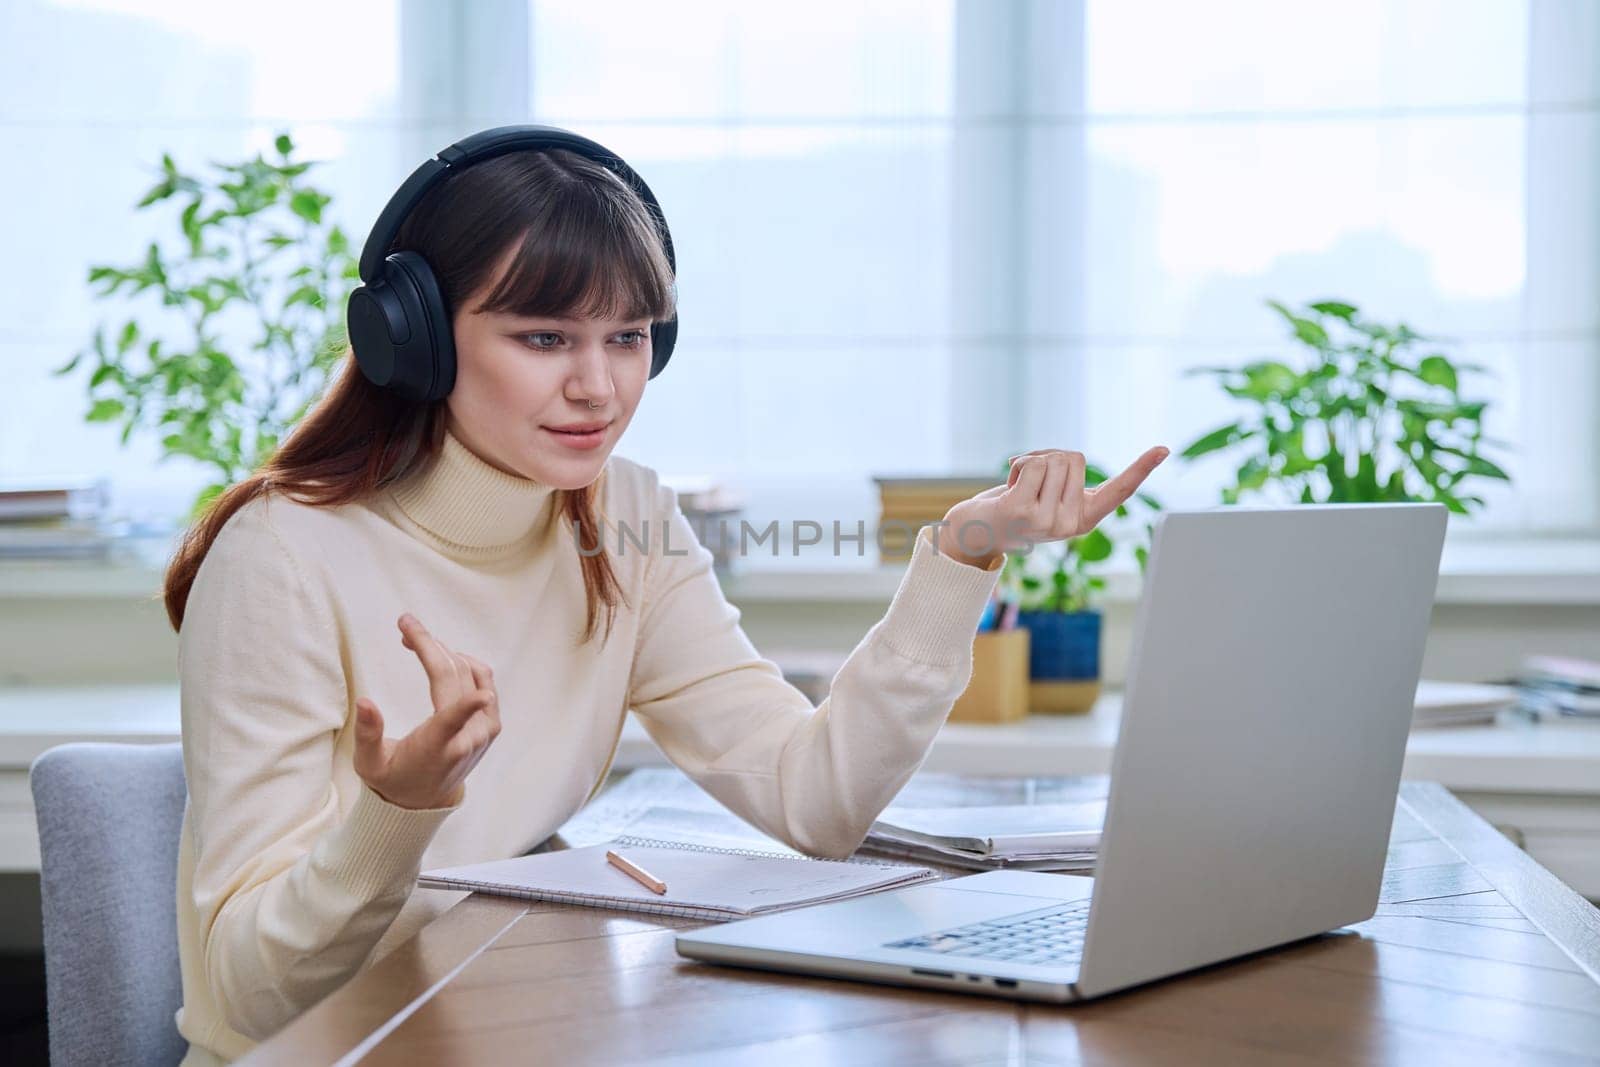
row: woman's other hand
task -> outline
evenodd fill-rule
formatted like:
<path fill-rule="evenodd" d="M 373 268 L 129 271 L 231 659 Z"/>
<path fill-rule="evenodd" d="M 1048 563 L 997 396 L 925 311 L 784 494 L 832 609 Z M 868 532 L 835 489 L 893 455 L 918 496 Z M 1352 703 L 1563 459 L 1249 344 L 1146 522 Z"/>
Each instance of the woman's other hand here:
<path fill-rule="evenodd" d="M 372 699 L 358 698 L 354 766 L 362 780 L 389 803 L 411 809 L 444 808 L 461 802 L 465 779 L 501 731 L 498 701 L 491 668 L 469 655 L 451 651 L 430 634 L 415 617 L 406 613 L 398 621 L 402 644 L 417 655 L 427 673 L 434 714 L 399 741 L 384 738 L 382 715 Z"/>
<path fill-rule="evenodd" d="M 1170 452 L 1158 446 L 1145 452 L 1128 468 L 1095 488 L 1086 488 L 1086 459 L 1082 453 L 1053 449 L 1035 450 L 1012 458 L 1007 485 L 990 488 L 952 508 L 936 531 L 935 544 L 939 551 L 963 563 L 988 569 L 1005 552 L 1078 536 L 1088 532 L 1125 502 Z"/>

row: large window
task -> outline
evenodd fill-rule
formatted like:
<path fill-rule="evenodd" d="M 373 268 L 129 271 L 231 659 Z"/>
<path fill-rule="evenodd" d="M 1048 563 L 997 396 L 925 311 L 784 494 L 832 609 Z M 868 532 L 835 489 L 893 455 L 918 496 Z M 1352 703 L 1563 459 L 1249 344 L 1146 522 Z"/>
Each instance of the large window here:
<path fill-rule="evenodd" d="M 1084 281 L 1068 301 L 1082 307 L 1071 338 L 1045 356 L 1082 367 L 1078 429 L 1092 448 L 1123 456 L 1154 435 L 1181 438 L 1224 420 L 1214 384 L 1177 377 L 1179 367 L 1285 351 L 1282 325 L 1261 301 L 1342 297 L 1383 318 L 1453 339 L 1447 349 L 1494 370 L 1475 387 L 1490 399 L 1488 432 L 1512 442 L 1513 488 L 1493 492 L 1478 529 L 1592 533 L 1600 524 L 1600 261 L 1600 6 L 1578 0 L 1353 0 L 1308 4 L 1215 0 L 1204 4 L 1148 4 L 1090 3 L 1085 12 L 1081 110 L 1037 100 L 1025 120 L 1037 144 L 1076 140 L 1084 157 L 1081 187 Z M 1210 494 L 1204 478 L 1172 495 Z"/>
<path fill-rule="evenodd" d="M 17 165 L 3 177 L 11 249 L 0 348 L 10 375 L 0 422 L 0 478 L 108 473 L 127 508 L 173 512 L 206 476 L 182 461 L 156 467 L 148 441 L 120 451 L 109 428 L 83 424 L 83 383 L 47 377 L 86 337 L 99 314 L 83 282 L 88 263 L 134 260 L 159 223 L 130 212 L 162 150 L 190 160 L 239 156 L 287 126 L 320 158 L 339 218 L 360 235 L 394 186 L 425 154 L 480 126 L 528 120 L 572 127 L 616 148 L 646 175 L 668 215 L 678 246 L 683 333 L 671 368 L 653 383 L 620 451 L 672 475 L 716 475 L 745 490 L 752 518 L 873 519 L 872 473 L 993 470 L 1012 449 L 1070 446 L 1117 465 L 1149 443 L 1182 444 L 1231 410 L 1213 384 L 1182 369 L 1288 351 L 1265 299 L 1345 298 L 1378 316 L 1453 338 L 1451 350 L 1496 372 L 1478 383 L 1516 479 L 1466 531 L 1595 534 L 1600 522 L 1600 6 L 1580 0 L 1342 0 L 1326 3 L 967 0 L 771 5 L 709 0 L 656 4 L 570 0 L 274 4 L 271 16 L 202 4 L 95 2 L 6 5 L 0 40 L 0 122 Z M 1227 463 L 1169 464 L 1154 487 L 1172 503 L 1213 503 Z"/>
<path fill-rule="evenodd" d="M 532 4 L 529 112 L 539 121 L 584 130 L 624 155 L 647 176 L 673 227 L 679 260 L 682 339 L 670 369 L 653 382 L 620 450 L 662 470 L 720 475 L 742 486 L 750 515 L 788 527 L 791 519 L 872 521 L 875 511 L 871 472 L 947 470 L 952 461 L 952 334 L 951 295 L 954 44 L 954 5 L 920 0 L 867 4 L 838 0 L 799 7 L 724 1 L 663 5 L 583 1 Z"/>
<path fill-rule="evenodd" d="M 402 111 L 399 13 L 393 0 L 353 0 L 336 4 L 285 0 L 260 9 L 200 2 L 137 2 L 133 0 L 21 0 L 0 4 L 0 128 L 7 164 L 0 172 L 6 255 L 0 295 L 0 361 L 6 380 L 0 391 L 0 479 L 109 478 L 115 507 L 135 518 L 166 521 L 180 515 L 213 473 L 184 458 L 161 463 L 155 435 L 135 435 L 124 448 L 114 425 L 86 422 L 85 373 L 61 379 L 48 374 L 86 344 L 98 320 L 121 322 L 124 311 L 95 301 L 85 280 L 90 264 L 136 264 L 151 240 L 174 241 L 176 212 L 134 211 L 133 206 L 156 181 L 163 151 L 193 170 L 212 160 L 232 162 L 271 146 L 275 133 L 290 129 L 310 157 L 326 160 L 317 177 L 356 232 L 364 232 L 410 159 L 418 119 Z"/>

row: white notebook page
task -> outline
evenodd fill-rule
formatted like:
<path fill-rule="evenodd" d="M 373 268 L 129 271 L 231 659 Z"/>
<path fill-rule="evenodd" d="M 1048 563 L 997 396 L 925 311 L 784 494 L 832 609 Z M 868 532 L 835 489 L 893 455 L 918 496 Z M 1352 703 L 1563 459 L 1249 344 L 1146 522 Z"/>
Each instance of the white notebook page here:
<path fill-rule="evenodd" d="M 841 862 L 624 838 L 611 843 L 422 872 L 419 885 L 519 896 L 532 899 L 684 915 L 735 918 L 855 896 L 935 878 L 934 872 L 924 867 L 857 861 Z M 606 862 L 606 849 L 613 849 L 667 885 L 667 894 L 658 895 Z"/>

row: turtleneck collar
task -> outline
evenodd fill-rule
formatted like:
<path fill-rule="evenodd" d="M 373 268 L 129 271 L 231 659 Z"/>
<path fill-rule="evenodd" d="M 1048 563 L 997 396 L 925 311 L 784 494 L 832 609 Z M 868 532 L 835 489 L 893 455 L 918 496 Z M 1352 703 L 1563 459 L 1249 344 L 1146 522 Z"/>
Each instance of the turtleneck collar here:
<path fill-rule="evenodd" d="M 395 503 L 414 523 L 441 540 L 469 552 L 481 552 L 509 546 L 524 540 L 545 521 L 556 490 L 552 486 L 504 472 L 481 459 L 447 430 L 441 451 L 391 490 Z"/>

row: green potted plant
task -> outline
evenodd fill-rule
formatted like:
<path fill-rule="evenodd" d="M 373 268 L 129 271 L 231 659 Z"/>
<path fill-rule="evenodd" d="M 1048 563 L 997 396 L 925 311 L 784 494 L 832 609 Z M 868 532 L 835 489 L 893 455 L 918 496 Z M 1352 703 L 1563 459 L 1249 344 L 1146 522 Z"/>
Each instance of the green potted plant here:
<path fill-rule="evenodd" d="M 159 180 L 136 205 L 137 210 L 181 201 L 176 220 L 181 236 L 173 248 L 151 242 L 140 262 L 126 267 L 96 265 L 87 274 L 99 297 L 143 299 L 148 313 L 97 326 L 90 346 L 52 373 L 65 376 L 92 356 L 87 422 L 121 422 L 123 445 L 139 429 L 161 434 L 161 461 L 180 454 L 213 468 L 216 479 L 197 495 L 191 518 L 222 490 L 257 468 L 321 393 L 344 348 L 343 302 L 357 279 L 357 261 L 344 232 L 325 217 L 330 198 L 304 181 L 314 162 L 296 160 L 289 135 L 275 138 L 273 159 L 259 154 L 238 164 L 213 163 L 214 176 L 203 177 L 180 170 L 170 155 L 163 155 Z"/>
<path fill-rule="evenodd" d="M 1132 514 L 1127 504 L 1117 507 L 1115 520 L 1078 537 L 1008 554 L 998 582 L 1002 599 L 1018 603 L 1018 625 L 1029 630 L 1029 706 L 1033 712 L 1082 713 L 1091 709 L 1100 694 L 1102 615 L 1096 604 L 1107 585 L 1103 571 L 1116 552 L 1116 540 Z M 1152 523 L 1146 520 L 1142 533 L 1144 540 L 1132 550 L 1142 574 L 1148 558 L 1148 540 Z M 1106 472 L 1100 466 L 1088 464 L 1084 483 L 1091 487 L 1106 481 Z M 1147 511 L 1158 511 L 1162 505 L 1152 495 L 1140 491 L 1133 499 Z"/>
<path fill-rule="evenodd" d="M 1254 492 L 1306 503 L 1430 501 L 1441 503 L 1454 513 L 1465 514 L 1485 503 L 1470 484 L 1474 479 L 1511 480 L 1504 469 L 1482 453 L 1484 447 L 1506 447 L 1483 434 L 1483 415 L 1489 401 L 1463 397 L 1461 378 L 1486 368 L 1452 361 L 1432 339 L 1401 323 L 1386 325 L 1363 317 L 1356 306 L 1343 301 L 1321 301 L 1297 310 L 1268 300 L 1303 349 L 1283 360 L 1257 360 L 1238 367 L 1199 367 L 1187 373 L 1214 375 L 1226 393 L 1249 405 L 1249 414 L 1200 436 L 1181 453 L 1187 461 L 1218 452 L 1231 452 L 1239 462 L 1233 484 L 1222 489 L 1223 503 L 1231 504 Z"/>

